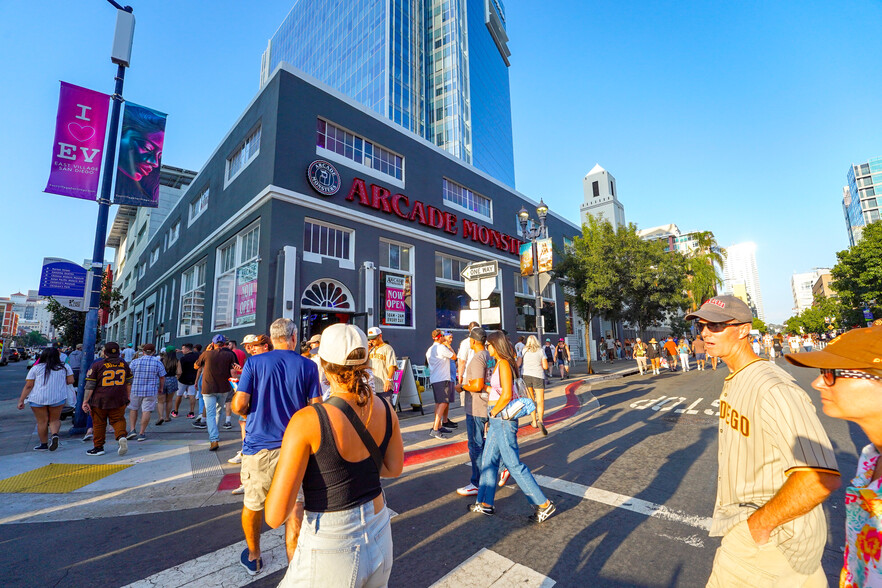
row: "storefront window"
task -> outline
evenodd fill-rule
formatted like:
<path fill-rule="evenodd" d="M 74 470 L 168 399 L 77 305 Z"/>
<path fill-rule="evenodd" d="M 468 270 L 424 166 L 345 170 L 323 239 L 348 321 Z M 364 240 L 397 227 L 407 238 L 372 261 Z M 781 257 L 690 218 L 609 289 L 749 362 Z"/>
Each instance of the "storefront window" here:
<path fill-rule="evenodd" d="M 203 320 L 203 311 L 205 292 L 205 278 L 206 262 L 202 261 L 183 273 L 181 279 L 181 291 L 180 318 L 178 336 L 185 336 L 202 334 Z"/>
<path fill-rule="evenodd" d="M 470 297 L 466 294 L 460 272 L 468 265 L 469 261 L 437 253 L 435 257 L 436 275 L 436 328 L 447 329 L 456 329 L 465 328 L 460 323 L 460 311 L 469 308 Z M 501 307 L 501 298 L 498 278 L 496 288 L 489 297 L 490 307 Z"/>
<path fill-rule="evenodd" d="M 535 293 L 530 284 L 530 278 L 515 274 L 515 299 L 517 322 L 517 331 L 536 332 Z M 547 297 L 549 293 L 553 292 L 553 286 L 549 285 L 544 291 L 542 314 L 544 321 L 543 331 L 547 333 L 557 332 L 555 304 L 552 298 Z"/>
<path fill-rule="evenodd" d="M 380 314 L 380 324 L 384 326 L 413 327 L 413 274 L 411 260 L 413 256 L 413 249 L 411 245 L 382 240 L 380 240 L 380 270 L 379 274 Z"/>
<path fill-rule="evenodd" d="M 256 322 L 256 313 L 259 240 L 259 224 L 254 224 L 245 229 L 218 249 L 218 274 L 215 287 L 214 330 L 250 325 Z"/>

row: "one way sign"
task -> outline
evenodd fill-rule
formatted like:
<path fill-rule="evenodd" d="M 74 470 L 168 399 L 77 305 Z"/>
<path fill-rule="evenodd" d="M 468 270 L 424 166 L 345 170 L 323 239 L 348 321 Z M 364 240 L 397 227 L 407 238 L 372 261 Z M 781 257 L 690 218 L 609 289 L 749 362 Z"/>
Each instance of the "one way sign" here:
<path fill-rule="evenodd" d="M 483 262 L 471 263 L 461 270 L 461 277 L 465 280 L 476 280 L 480 278 L 485 278 L 496 277 L 498 274 L 498 262 L 497 260 Z"/>

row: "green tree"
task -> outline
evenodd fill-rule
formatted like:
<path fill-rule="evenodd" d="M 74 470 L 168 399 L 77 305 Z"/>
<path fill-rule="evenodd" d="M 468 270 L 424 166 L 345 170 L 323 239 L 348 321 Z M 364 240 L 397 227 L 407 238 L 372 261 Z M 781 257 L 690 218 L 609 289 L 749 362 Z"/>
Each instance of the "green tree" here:
<path fill-rule="evenodd" d="M 50 298 L 46 309 L 52 314 L 51 323 L 59 333 L 58 340 L 62 345 L 74 345 L 82 342 L 84 338 L 86 313 L 68 309 L 60 305 L 54 298 Z M 107 308 L 112 312 L 118 312 L 119 302 L 123 298 L 118 288 L 103 288 L 100 297 L 102 307 Z M 96 339 L 96 343 L 100 341 L 100 327 Z"/>
<path fill-rule="evenodd" d="M 724 252 L 717 243 L 711 231 L 702 231 L 694 234 L 698 246 L 686 254 L 687 264 L 687 273 L 689 281 L 689 292 L 691 300 L 691 309 L 698 309 L 703 302 L 717 293 L 717 288 L 722 285 L 723 281 L 719 273 L 724 261 Z"/>
<path fill-rule="evenodd" d="M 564 284 L 574 289 L 575 293 L 571 300 L 575 309 L 589 326 L 586 332 L 586 348 L 590 349 L 590 324 L 594 317 L 599 316 L 608 319 L 615 318 L 615 314 L 622 305 L 622 293 L 620 277 L 618 271 L 619 261 L 617 253 L 618 245 L 617 236 L 609 222 L 601 222 L 590 216 L 587 223 L 582 226 L 582 236 L 575 237 L 571 248 L 560 251 L 554 273 Z M 591 362 L 589 353 L 588 367 L 591 374 Z"/>
<path fill-rule="evenodd" d="M 50 341 L 43 335 L 37 331 L 31 331 L 25 335 L 25 340 L 24 345 L 28 347 L 39 347 L 47 345 Z"/>
<path fill-rule="evenodd" d="M 660 325 L 687 309 L 689 301 L 686 295 L 687 287 L 687 261 L 684 256 L 666 251 L 663 241 L 646 241 L 638 237 L 635 224 L 630 224 L 626 227 L 620 227 L 617 236 L 619 251 L 618 275 L 621 282 L 623 305 L 617 309 L 616 316 L 633 324 L 641 335 L 646 328 Z"/>
<path fill-rule="evenodd" d="M 837 263 L 831 270 L 833 278 L 832 289 L 837 292 L 843 306 L 848 309 L 846 318 L 853 320 L 855 324 L 860 324 L 860 312 L 866 303 L 876 315 L 882 310 L 882 222 L 874 222 L 864 228 L 861 240 L 855 246 L 837 253 Z"/>
<path fill-rule="evenodd" d="M 759 332 L 763 333 L 767 332 L 768 328 L 765 322 L 758 318 L 754 317 L 752 321 L 752 329 L 758 330 Z"/>

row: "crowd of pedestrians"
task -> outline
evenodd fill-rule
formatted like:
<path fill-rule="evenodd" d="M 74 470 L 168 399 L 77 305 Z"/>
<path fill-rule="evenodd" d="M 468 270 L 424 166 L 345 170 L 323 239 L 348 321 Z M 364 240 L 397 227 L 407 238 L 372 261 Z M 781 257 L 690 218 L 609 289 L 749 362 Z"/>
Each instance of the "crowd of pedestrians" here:
<path fill-rule="evenodd" d="M 210 452 L 218 450 L 220 426 L 231 430 L 233 413 L 241 430 L 241 449 L 229 462 L 241 464 L 240 485 L 233 493 L 243 495 L 242 524 L 246 545 L 239 562 L 251 576 L 263 571 L 260 532 L 264 521 L 274 528 L 284 525 L 288 567 L 283 586 L 348 585 L 386 585 L 392 568 L 392 531 L 380 478 L 400 476 L 403 466 L 403 442 L 392 400 L 401 379 L 395 350 L 377 326 L 365 333 L 353 325 L 336 324 L 301 342 L 294 321 L 278 318 L 265 334 L 246 335 L 242 348 L 218 334 L 204 350 L 192 343 L 160 350 L 148 342 L 138 349 L 109 342 L 86 373 L 83 409 L 92 421 L 90 457 L 104 455 L 109 424 L 119 456 L 126 455 L 129 440 L 146 441 L 153 411 L 157 412 L 156 428 L 177 417 L 185 398 L 194 424 L 207 429 Z M 721 358 L 730 372 L 721 391 L 718 480 L 711 535 L 722 537 L 707 586 L 825 586 L 827 581 L 820 563 L 828 534 L 821 504 L 842 483 L 832 445 L 805 391 L 772 359 L 782 355 L 793 365 L 821 369 L 812 386 L 820 391 L 825 414 L 858 423 L 869 439 L 846 493 L 846 543 L 841 586 L 882 585 L 882 461 L 882 325 L 850 331 L 828 342 L 808 336 L 753 336 L 750 309 L 735 297 L 719 295 L 685 318 L 696 321 L 700 334 L 694 338 L 600 340 L 605 359 L 634 358 L 642 374 L 704 368 Z M 519 422 L 505 411 L 523 393 L 536 403 L 530 423 L 545 436 L 544 397 L 550 378 L 568 378 L 571 356 L 565 340 L 541 342 L 534 334 L 513 343 L 504 331 L 489 332 L 474 322 L 456 348 L 450 331 L 435 330 L 426 357 L 435 408 L 429 436 L 442 439 L 460 424 L 450 419 L 449 407 L 461 393 L 471 472 L 468 483 L 455 491 L 474 500 L 467 510 L 490 517 L 496 513 L 495 493 L 512 477 L 532 507 L 529 520 L 542 524 L 557 511 L 520 458 L 517 435 Z M 41 438 L 36 450 L 54 451 L 58 447 L 59 417 L 75 379 L 73 366 L 63 360 L 58 349 L 48 348 L 29 372 L 17 407 L 31 406 Z"/>

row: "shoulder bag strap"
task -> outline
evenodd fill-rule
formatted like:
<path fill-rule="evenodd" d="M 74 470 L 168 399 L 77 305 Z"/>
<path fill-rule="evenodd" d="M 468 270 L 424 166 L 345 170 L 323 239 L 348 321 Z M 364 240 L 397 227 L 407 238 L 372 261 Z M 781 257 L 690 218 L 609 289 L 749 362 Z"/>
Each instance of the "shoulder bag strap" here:
<path fill-rule="evenodd" d="M 340 398 L 331 396 L 325 403 L 333 406 L 341 410 L 348 419 L 368 450 L 379 472 L 381 471 L 383 462 L 383 457 L 375 441 L 350 405 Z"/>

